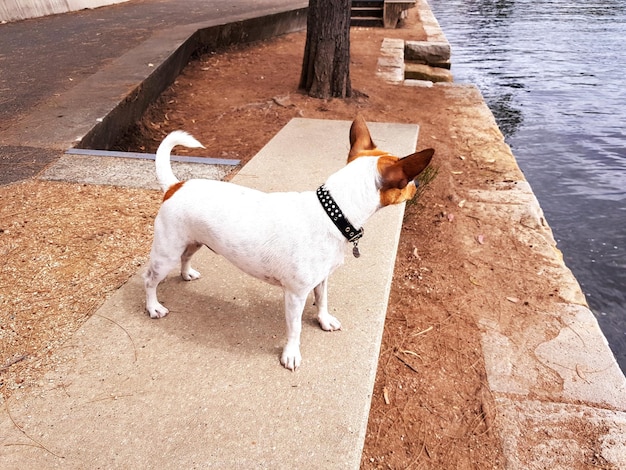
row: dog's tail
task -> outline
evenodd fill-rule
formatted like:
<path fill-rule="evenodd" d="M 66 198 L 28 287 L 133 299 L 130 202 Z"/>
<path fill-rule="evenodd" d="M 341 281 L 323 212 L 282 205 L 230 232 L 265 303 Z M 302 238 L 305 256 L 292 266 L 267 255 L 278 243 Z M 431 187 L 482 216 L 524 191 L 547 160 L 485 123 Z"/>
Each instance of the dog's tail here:
<path fill-rule="evenodd" d="M 171 186 L 179 182 L 171 169 L 170 156 L 172 149 L 176 146 L 180 145 L 191 148 L 204 148 L 202 144 L 189 134 L 183 131 L 174 131 L 165 137 L 159 146 L 155 157 L 157 179 L 161 189 L 165 192 Z"/>

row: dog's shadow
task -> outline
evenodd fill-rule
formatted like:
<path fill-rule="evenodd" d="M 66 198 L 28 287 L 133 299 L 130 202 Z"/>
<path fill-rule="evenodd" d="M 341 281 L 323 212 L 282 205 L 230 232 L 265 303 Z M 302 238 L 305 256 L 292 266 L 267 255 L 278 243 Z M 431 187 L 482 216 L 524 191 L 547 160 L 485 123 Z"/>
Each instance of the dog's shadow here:
<path fill-rule="evenodd" d="M 272 286 L 242 274 L 242 283 L 231 290 L 227 287 L 221 288 L 209 279 L 203 278 L 191 282 L 183 281 L 179 276 L 171 275 L 159 285 L 159 299 L 170 311 L 166 317 L 159 319 L 150 319 L 143 308 L 141 312 L 146 322 L 150 322 L 150 329 L 156 329 L 160 335 L 175 337 L 178 342 L 191 342 L 194 347 L 208 354 L 210 350 L 233 352 L 239 355 L 271 355 L 279 357 L 286 340 L 283 290 L 277 287 Z M 304 309 L 303 328 L 319 328 L 311 295 Z"/>

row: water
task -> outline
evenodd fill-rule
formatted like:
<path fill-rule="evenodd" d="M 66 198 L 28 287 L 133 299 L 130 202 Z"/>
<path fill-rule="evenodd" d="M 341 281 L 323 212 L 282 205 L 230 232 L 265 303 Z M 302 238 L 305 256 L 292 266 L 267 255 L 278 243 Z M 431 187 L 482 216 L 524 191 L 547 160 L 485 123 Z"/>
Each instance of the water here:
<path fill-rule="evenodd" d="M 456 82 L 476 84 L 482 92 L 519 164 L 539 200 L 567 264 L 578 280 L 622 369 L 626 371 L 626 6 L 626 0 L 609 0 L 589 2 L 558 0 L 428 0 L 452 47 L 452 70 Z"/>

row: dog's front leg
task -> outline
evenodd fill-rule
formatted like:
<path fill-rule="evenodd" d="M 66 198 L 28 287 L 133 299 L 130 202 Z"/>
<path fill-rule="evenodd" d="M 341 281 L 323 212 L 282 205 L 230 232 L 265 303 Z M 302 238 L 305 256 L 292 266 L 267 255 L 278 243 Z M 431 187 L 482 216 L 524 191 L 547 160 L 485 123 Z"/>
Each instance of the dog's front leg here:
<path fill-rule="evenodd" d="M 328 294 L 327 295 L 328 289 L 327 287 L 328 279 L 326 278 L 314 288 L 315 301 L 318 311 L 318 321 L 322 329 L 326 331 L 332 331 L 341 329 L 341 324 L 339 320 L 328 312 L 327 300 Z"/>
<path fill-rule="evenodd" d="M 284 367 L 293 371 L 301 365 L 300 340 L 302 325 L 302 316 L 307 296 L 285 290 L 285 311 L 287 331 L 287 343 L 283 351 L 281 358 L 281 363 Z"/>

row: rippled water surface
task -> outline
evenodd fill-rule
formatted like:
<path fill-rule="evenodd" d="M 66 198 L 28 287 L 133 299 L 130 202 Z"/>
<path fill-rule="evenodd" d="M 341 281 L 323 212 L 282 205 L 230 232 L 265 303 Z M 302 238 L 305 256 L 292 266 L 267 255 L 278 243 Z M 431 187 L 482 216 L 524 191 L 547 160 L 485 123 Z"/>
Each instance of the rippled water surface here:
<path fill-rule="evenodd" d="M 476 84 L 481 90 L 518 162 L 539 200 L 568 266 L 578 279 L 622 369 L 626 369 L 626 1 L 504 0 L 428 0 L 452 47 L 452 70 L 456 82 Z"/>

